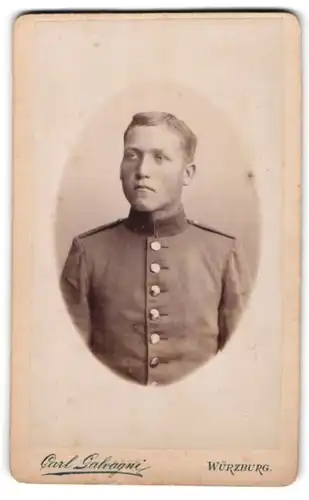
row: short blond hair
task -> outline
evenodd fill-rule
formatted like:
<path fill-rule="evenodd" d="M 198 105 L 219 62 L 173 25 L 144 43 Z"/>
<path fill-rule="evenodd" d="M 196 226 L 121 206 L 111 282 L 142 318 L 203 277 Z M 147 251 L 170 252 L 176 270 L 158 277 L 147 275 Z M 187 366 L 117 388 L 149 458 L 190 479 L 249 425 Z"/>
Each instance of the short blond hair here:
<path fill-rule="evenodd" d="M 177 132 L 180 137 L 186 157 L 186 162 L 193 162 L 197 143 L 197 138 L 190 128 L 186 125 L 184 121 L 180 120 L 174 115 L 170 113 L 164 112 L 150 111 L 152 112 L 141 112 L 134 115 L 130 123 L 124 133 L 124 142 L 125 142 L 128 134 L 133 127 L 140 126 L 155 126 L 165 124 L 172 130 Z"/>

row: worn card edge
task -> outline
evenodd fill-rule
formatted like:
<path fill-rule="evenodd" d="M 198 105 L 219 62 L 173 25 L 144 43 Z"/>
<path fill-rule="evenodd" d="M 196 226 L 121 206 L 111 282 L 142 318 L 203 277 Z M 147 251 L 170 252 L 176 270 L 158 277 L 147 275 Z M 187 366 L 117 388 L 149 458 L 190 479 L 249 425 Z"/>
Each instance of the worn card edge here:
<path fill-rule="evenodd" d="M 32 265 L 31 254 L 31 214 L 33 210 L 31 178 L 31 131 L 27 130 L 28 103 L 27 96 L 30 90 L 27 84 L 27 63 L 36 15 L 30 14 L 18 17 L 14 24 L 13 69 L 14 78 L 13 85 L 13 216 L 12 287 L 11 390 L 10 466 L 12 475 L 17 481 L 28 482 L 41 482 L 39 477 L 29 477 L 27 465 L 21 458 L 27 456 L 27 378 L 29 371 L 29 338 L 31 330 L 31 297 L 30 291 Z M 300 387 L 300 230 L 301 136 L 301 86 L 300 27 L 298 19 L 294 14 L 280 13 L 195 14 L 189 13 L 186 17 L 218 18 L 227 17 L 231 18 L 250 17 L 282 17 L 283 21 L 285 45 L 285 64 L 284 147 L 285 151 L 284 180 L 283 224 L 284 246 L 283 258 L 284 302 L 283 357 L 282 370 L 281 454 L 288 468 L 283 476 L 276 484 L 287 485 L 296 479 L 298 471 L 299 395 Z M 118 19 L 139 18 L 145 14 L 108 14 Z M 40 14 L 40 21 L 49 21 L 55 19 L 54 14 Z M 89 14 L 71 14 L 82 21 L 89 19 Z M 58 20 L 68 20 L 68 14 L 56 14 Z M 215 484 L 231 484 L 221 476 Z M 90 14 L 91 19 L 102 20 L 102 14 Z M 164 17 L 169 14 L 146 14 L 149 18 L 160 16 Z M 172 13 L 173 18 L 181 18 L 185 15 Z M 200 484 L 213 484 L 204 481 Z M 156 484 L 154 480 L 147 484 Z"/>

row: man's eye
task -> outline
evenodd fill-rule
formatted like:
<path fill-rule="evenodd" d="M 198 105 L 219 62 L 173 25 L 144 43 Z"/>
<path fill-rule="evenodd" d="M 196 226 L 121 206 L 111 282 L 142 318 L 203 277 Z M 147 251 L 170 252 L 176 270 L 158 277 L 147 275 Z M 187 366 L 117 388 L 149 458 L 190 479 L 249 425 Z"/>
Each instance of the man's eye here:
<path fill-rule="evenodd" d="M 161 153 L 156 153 L 155 156 L 155 160 L 159 162 L 162 162 L 164 159 L 164 155 L 160 154 Z"/>
<path fill-rule="evenodd" d="M 124 155 L 126 159 L 131 160 L 136 160 L 138 159 L 138 155 L 134 152 L 132 151 L 128 151 L 124 153 L 126 154 Z"/>

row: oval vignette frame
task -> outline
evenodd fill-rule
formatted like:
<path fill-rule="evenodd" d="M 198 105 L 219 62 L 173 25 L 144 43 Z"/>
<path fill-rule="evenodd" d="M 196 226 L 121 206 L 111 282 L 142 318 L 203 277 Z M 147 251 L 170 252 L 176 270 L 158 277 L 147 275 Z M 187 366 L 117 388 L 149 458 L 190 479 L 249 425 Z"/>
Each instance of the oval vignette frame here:
<path fill-rule="evenodd" d="M 195 159 L 197 173 L 191 186 L 184 188 L 183 201 L 187 217 L 236 237 L 241 244 L 253 278 L 252 289 L 258 272 L 261 227 L 259 204 L 255 183 L 255 176 L 250 160 L 250 156 L 236 133 L 232 124 L 222 110 L 210 102 L 206 96 L 175 82 L 136 82 L 103 102 L 99 109 L 87 122 L 77 141 L 71 156 L 65 166 L 59 189 L 56 209 L 55 236 L 56 255 L 59 275 L 74 236 L 90 229 L 128 216 L 129 206 L 122 192 L 119 171 L 122 155 L 124 131 L 135 113 L 145 111 L 166 111 L 174 114 L 188 125 L 196 135 L 198 141 Z"/>

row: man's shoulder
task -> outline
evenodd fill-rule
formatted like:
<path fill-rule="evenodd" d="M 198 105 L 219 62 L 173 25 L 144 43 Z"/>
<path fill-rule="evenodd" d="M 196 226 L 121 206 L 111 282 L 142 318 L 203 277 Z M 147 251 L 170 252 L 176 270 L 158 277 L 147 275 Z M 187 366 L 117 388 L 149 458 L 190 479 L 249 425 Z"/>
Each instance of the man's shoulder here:
<path fill-rule="evenodd" d="M 94 236 L 99 235 L 106 232 L 111 229 L 118 227 L 124 220 L 123 217 L 112 222 L 92 228 L 82 233 L 78 234 L 77 239 L 82 240 L 89 239 Z"/>
<path fill-rule="evenodd" d="M 199 222 L 199 221 L 188 219 L 188 223 L 192 226 L 199 229 L 205 233 L 206 234 L 217 236 L 223 238 L 230 240 L 234 240 L 237 238 L 234 236 L 226 233 L 213 227 L 204 224 Z"/>

